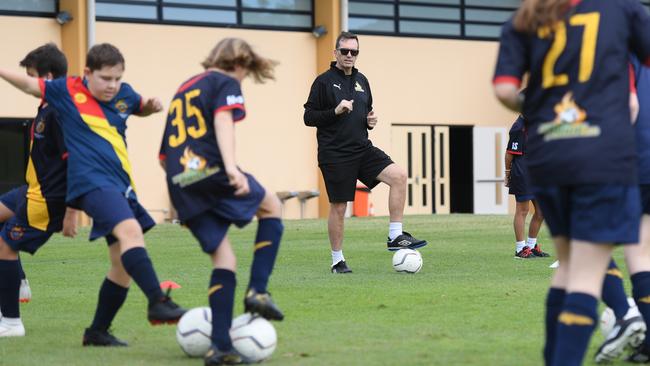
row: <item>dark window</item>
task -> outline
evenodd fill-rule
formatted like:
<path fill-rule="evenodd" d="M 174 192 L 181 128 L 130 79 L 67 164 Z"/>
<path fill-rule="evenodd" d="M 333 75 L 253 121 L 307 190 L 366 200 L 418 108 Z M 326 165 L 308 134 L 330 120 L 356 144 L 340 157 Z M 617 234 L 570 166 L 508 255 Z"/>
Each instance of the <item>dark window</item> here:
<path fill-rule="evenodd" d="M 502 24 L 509 19 L 520 4 L 520 0 L 349 0 L 349 17 L 348 26 L 351 31 L 362 34 L 374 34 L 404 36 L 490 40 L 495 40 L 499 37 Z M 643 0 L 650 7 L 650 0 Z"/>
<path fill-rule="evenodd" d="M 313 24 L 313 0 L 96 0 L 96 15 L 98 20 L 132 22 L 233 27 L 238 28 L 255 28 L 285 30 L 311 31 Z"/>
<path fill-rule="evenodd" d="M 2 0 L 0 3 L 0 14 L 5 15 L 32 16 L 42 16 L 53 17 L 57 11 L 57 0 Z"/>
<path fill-rule="evenodd" d="M 24 119 L 0 119 L 0 155 L 3 157 L 0 161 L 0 194 L 19 186 L 25 184 L 25 177 L 29 147 L 29 121 Z"/>

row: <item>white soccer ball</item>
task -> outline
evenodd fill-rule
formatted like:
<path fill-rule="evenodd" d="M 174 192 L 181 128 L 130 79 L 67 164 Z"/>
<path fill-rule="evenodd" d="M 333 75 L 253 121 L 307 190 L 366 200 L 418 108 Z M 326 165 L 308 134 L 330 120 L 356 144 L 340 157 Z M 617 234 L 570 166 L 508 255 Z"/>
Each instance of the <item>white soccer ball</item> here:
<path fill-rule="evenodd" d="M 607 307 L 603 311 L 600 318 L 600 329 L 602 333 L 606 337 L 610 333 L 614 326 L 616 322 L 616 318 L 614 313 L 611 308 Z M 628 296 L 628 303 L 631 308 L 633 308 L 637 306 L 633 298 Z"/>
<path fill-rule="evenodd" d="M 271 323 L 265 319 L 257 315 L 253 315 L 249 313 L 245 313 L 234 319 L 230 331 L 231 339 L 234 347 L 242 356 L 246 362 L 251 363 L 259 362 L 270 357 L 276 348 L 277 340 L 277 335 L 275 329 Z"/>
<path fill-rule="evenodd" d="M 190 357 L 203 357 L 208 351 L 211 344 L 212 319 L 211 309 L 208 307 L 198 307 L 187 311 L 180 319 L 177 326 L 176 335 L 177 341 L 183 351 Z"/>
<path fill-rule="evenodd" d="M 419 252 L 415 250 L 411 249 L 401 249 L 396 251 L 392 259 L 393 268 L 398 272 L 415 273 L 419 272 L 421 268 L 423 263 L 422 258 Z"/>

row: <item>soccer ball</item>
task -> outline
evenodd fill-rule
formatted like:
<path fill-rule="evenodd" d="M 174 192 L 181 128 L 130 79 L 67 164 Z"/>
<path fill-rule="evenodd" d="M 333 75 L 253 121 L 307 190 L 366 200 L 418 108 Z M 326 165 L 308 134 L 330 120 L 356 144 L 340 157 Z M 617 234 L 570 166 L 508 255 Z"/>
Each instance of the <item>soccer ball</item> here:
<path fill-rule="evenodd" d="M 242 356 L 245 361 L 249 363 L 256 363 L 268 358 L 275 350 L 277 342 L 277 335 L 275 329 L 271 323 L 262 317 L 248 313 L 245 313 L 234 319 L 230 331 L 230 335 L 234 347 Z"/>
<path fill-rule="evenodd" d="M 616 322 L 616 318 L 614 313 L 611 308 L 607 307 L 603 311 L 600 318 L 600 328 L 603 335 L 606 336 L 610 333 L 614 326 Z M 635 307 L 637 306 L 633 298 L 628 297 L 628 303 L 630 307 Z"/>
<path fill-rule="evenodd" d="M 190 357 L 203 357 L 208 351 L 211 344 L 211 335 L 212 327 L 211 318 L 212 316 L 210 307 L 198 307 L 187 311 L 180 319 L 177 326 L 176 335 L 177 341 L 183 351 Z"/>
<path fill-rule="evenodd" d="M 423 263 L 422 258 L 419 252 L 415 250 L 411 249 L 401 249 L 396 251 L 392 259 L 393 268 L 398 272 L 415 273 L 419 272 L 421 268 Z"/>

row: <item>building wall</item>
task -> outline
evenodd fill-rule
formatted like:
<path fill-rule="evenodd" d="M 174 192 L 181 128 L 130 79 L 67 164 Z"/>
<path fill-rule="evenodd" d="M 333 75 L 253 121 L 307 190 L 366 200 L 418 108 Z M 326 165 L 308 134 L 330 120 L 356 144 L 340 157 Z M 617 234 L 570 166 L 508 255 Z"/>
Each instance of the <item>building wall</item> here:
<path fill-rule="evenodd" d="M 29 51 L 48 42 L 52 42 L 61 47 L 61 40 L 60 25 L 52 19 L 46 18 L 18 17 L 0 16 L 0 43 L 2 47 L 1 66 L 12 69 L 20 70 L 18 64 Z M 0 96 L 2 101 L 0 111 L 0 117 L 11 117 L 30 118 L 35 116 L 38 105 L 38 100 L 15 89 L 6 82 L 1 82 L 0 87 Z"/>

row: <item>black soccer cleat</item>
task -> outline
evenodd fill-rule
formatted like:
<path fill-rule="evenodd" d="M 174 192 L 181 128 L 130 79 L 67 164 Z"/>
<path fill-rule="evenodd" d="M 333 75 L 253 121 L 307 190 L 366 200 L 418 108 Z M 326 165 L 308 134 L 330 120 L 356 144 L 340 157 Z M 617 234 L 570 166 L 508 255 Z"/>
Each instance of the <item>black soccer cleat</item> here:
<path fill-rule="evenodd" d="M 169 296 L 164 296 L 158 301 L 154 302 L 150 302 L 148 309 L 148 320 L 152 325 L 167 324 L 176 324 L 182 316 L 187 310 L 174 303 Z"/>
<path fill-rule="evenodd" d="M 269 293 L 258 293 L 254 288 L 249 288 L 244 299 L 245 312 L 256 313 L 268 320 L 275 320 L 282 321 L 284 317 L 282 312 L 274 303 Z"/>
<path fill-rule="evenodd" d="M 228 351 L 221 351 L 213 345 L 212 345 L 209 350 L 204 357 L 204 366 L 230 365 L 240 364 L 244 363 L 242 358 L 234 349 L 234 348 Z"/>
<path fill-rule="evenodd" d="M 608 363 L 617 359 L 621 356 L 626 348 L 637 348 L 644 341 L 646 326 L 640 314 L 630 316 L 617 321 L 615 325 L 608 335 L 603 343 L 596 352 L 595 359 L 595 363 Z"/>
<path fill-rule="evenodd" d="M 531 250 L 534 256 L 537 257 L 550 257 L 550 254 L 547 253 L 543 251 L 542 250 L 541 248 L 537 243 Z"/>
<path fill-rule="evenodd" d="M 331 266 L 331 272 L 334 273 L 344 274 L 347 273 L 352 273 L 352 271 L 347 265 L 345 261 L 340 261 L 335 264 Z"/>
<path fill-rule="evenodd" d="M 627 362 L 634 363 L 650 363 L 650 346 L 644 342 L 639 346 L 635 349 L 633 351 L 626 359 Z"/>
<path fill-rule="evenodd" d="M 84 332 L 82 343 L 83 346 L 95 346 L 118 347 L 124 347 L 128 346 L 128 343 L 117 338 L 111 334 L 108 330 L 104 331 L 97 330 L 89 328 L 86 328 Z"/>
<path fill-rule="evenodd" d="M 420 240 L 413 237 L 410 233 L 403 231 L 403 233 L 395 238 L 395 239 L 391 241 L 390 238 L 387 240 L 387 250 L 392 251 L 396 251 L 400 249 L 415 249 L 420 248 L 428 244 L 426 240 Z"/>

